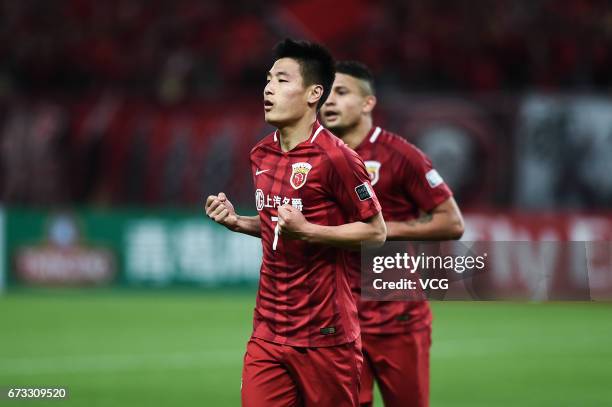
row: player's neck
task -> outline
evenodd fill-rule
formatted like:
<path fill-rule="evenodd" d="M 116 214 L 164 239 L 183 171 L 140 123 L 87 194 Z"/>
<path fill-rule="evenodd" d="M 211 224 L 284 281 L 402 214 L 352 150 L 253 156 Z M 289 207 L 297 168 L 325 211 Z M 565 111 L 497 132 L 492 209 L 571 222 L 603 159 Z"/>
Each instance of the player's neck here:
<path fill-rule="evenodd" d="M 357 148 L 361 144 L 368 134 L 373 126 L 371 117 L 365 117 L 355 126 L 347 129 L 343 134 L 339 135 L 344 142 L 353 150 Z"/>
<path fill-rule="evenodd" d="M 285 152 L 290 151 L 302 142 L 308 139 L 312 133 L 313 126 L 316 120 L 316 114 L 312 113 L 308 113 L 297 121 L 288 125 L 278 128 L 281 149 Z"/>

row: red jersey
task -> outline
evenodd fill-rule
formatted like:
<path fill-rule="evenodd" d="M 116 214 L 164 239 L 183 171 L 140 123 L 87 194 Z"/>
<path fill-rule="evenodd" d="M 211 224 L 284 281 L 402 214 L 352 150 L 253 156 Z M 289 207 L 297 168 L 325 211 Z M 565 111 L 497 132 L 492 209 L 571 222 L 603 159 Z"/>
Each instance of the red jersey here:
<path fill-rule="evenodd" d="M 346 250 L 289 239 L 278 235 L 277 223 L 278 207 L 288 203 L 301 211 L 310 223 L 334 226 L 368 219 L 380 212 L 381 208 L 371 186 L 368 174 L 360 157 L 316 121 L 311 136 L 288 152 L 282 152 L 277 132 L 268 135 L 251 150 L 251 164 L 256 191 L 255 200 L 261 223 L 261 237 L 263 252 L 258 294 L 254 314 L 254 337 L 282 344 L 303 347 L 332 346 L 354 341 L 360 334 L 356 304 L 351 292 L 349 277 L 349 254 Z"/>
<path fill-rule="evenodd" d="M 452 193 L 432 165 L 428 157 L 414 145 L 397 135 L 375 127 L 355 150 L 364 161 L 376 194 L 382 207 L 384 221 L 408 221 L 419 217 L 419 209 L 428 212 L 451 197 Z M 419 330 L 431 325 L 432 318 L 429 306 L 426 301 L 411 302 L 407 301 L 363 301 L 359 300 L 359 315 L 362 332 L 370 334 L 392 334 Z M 360 275 L 352 272 L 352 283 L 354 291 L 359 293 Z M 353 270 L 360 270 L 360 262 L 356 263 L 353 256 Z"/>

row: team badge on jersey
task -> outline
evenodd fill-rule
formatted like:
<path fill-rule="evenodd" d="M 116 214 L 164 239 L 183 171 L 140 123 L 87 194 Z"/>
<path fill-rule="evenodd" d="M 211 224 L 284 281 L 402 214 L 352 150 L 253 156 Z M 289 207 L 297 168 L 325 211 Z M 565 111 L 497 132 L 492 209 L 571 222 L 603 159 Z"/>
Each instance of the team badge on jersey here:
<path fill-rule="evenodd" d="M 307 180 L 307 176 L 312 167 L 312 165 L 306 162 L 300 162 L 292 164 L 292 171 L 290 179 L 290 183 L 293 188 L 297 190 L 303 186 Z"/>
<path fill-rule="evenodd" d="M 370 177 L 371 184 L 372 186 L 376 184 L 378 182 L 379 178 L 381 163 L 377 161 L 373 161 L 367 160 L 369 161 L 364 161 L 365 166 Z"/>

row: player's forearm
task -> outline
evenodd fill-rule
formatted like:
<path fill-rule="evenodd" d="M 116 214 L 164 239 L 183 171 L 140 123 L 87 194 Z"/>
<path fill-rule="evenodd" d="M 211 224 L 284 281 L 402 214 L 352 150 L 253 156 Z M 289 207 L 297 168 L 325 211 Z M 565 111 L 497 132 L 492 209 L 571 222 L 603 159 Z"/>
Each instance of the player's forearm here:
<path fill-rule="evenodd" d="M 449 198 L 437 206 L 429 213 L 425 213 L 416 219 L 408 221 L 393 221 L 387 222 L 388 233 L 387 240 L 412 240 L 416 241 L 435 240 L 452 240 L 459 239 L 463 235 L 464 227 L 463 219 L 459 208 L 453 197 Z"/>
<path fill-rule="evenodd" d="M 411 240 L 416 241 L 439 240 L 452 240 L 459 239 L 463 233 L 463 222 L 461 217 L 437 213 L 427 213 L 417 219 L 409 221 L 387 221 L 387 240 Z"/>
<path fill-rule="evenodd" d="M 237 220 L 236 225 L 229 229 L 233 230 L 232 231 L 249 235 L 256 237 L 261 237 L 261 226 L 260 219 L 259 215 L 253 216 L 243 216 L 237 215 Z"/>
<path fill-rule="evenodd" d="M 359 249 L 364 242 L 376 245 L 380 245 L 385 242 L 386 234 L 386 227 L 381 215 L 377 214 L 380 219 L 373 219 L 367 222 L 356 222 L 335 226 L 326 226 L 313 224 L 309 224 L 304 234 L 304 239 L 310 243 L 322 244 L 350 249 Z"/>

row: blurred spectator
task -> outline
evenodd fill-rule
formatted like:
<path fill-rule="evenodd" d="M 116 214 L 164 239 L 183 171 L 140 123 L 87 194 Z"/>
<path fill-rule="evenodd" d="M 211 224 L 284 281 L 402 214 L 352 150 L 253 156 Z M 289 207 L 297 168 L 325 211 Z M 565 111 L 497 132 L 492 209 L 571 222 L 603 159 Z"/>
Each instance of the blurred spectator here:
<path fill-rule="evenodd" d="M 367 2 L 359 0 L 343 0 L 341 9 L 329 9 L 304 0 L 291 2 L 275 1 L 255 6 L 250 2 L 138 0 L 117 0 L 102 2 L 90 0 L 49 1 L 39 0 L 3 1 L 1 5 L 0 52 L 2 56 L 0 71 L 8 71 L 21 89 L 32 91 L 68 89 L 78 92 L 101 86 L 112 86 L 158 94 L 162 100 L 169 101 L 213 90 L 217 96 L 236 86 L 259 88 L 272 44 L 284 35 L 310 36 L 325 42 L 341 55 L 357 56 L 373 67 L 377 77 L 395 87 L 449 90 L 483 90 L 512 89 L 539 86 L 551 88 L 598 88 L 610 86 L 611 76 L 605 73 L 612 58 L 612 9 L 606 0 L 524 1 L 500 0 L 451 1 L 429 0 Z M 318 13 L 330 18 L 313 18 Z"/>
<path fill-rule="evenodd" d="M 71 162 L 66 127 L 66 118 L 62 109 L 56 105 L 45 103 L 41 103 L 33 106 L 21 105 L 15 106 L 8 116 L 1 134 L 0 159 L 2 170 L 4 190 L 2 199 L 12 203 L 45 205 L 66 203 L 69 199 L 70 185 L 67 165 Z"/>
<path fill-rule="evenodd" d="M 212 189 L 224 188 L 242 203 L 251 203 L 247 150 L 266 129 L 262 119 L 260 99 L 273 45 L 287 35 L 325 42 L 339 59 L 360 59 L 373 69 L 382 106 L 377 116 L 386 118 L 400 133 L 440 157 L 465 206 L 516 205 L 535 208 L 548 205 L 605 207 L 612 203 L 612 187 L 597 188 L 591 171 L 601 174 L 608 170 L 604 155 L 612 149 L 606 128 L 594 130 L 586 125 L 596 106 L 603 128 L 609 111 L 608 102 L 569 101 L 577 113 L 563 116 L 575 127 L 557 134 L 553 125 L 546 129 L 547 146 L 539 150 L 542 131 L 524 132 L 525 123 L 539 123 L 538 107 L 519 95 L 553 91 L 602 93 L 612 86 L 612 8 L 607 0 L 470 1 L 422 0 L 341 0 L 329 9 L 324 1 L 307 0 L 255 2 L 246 1 L 154 0 L 0 0 L 0 184 L 3 199 L 10 204 L 59 204 L 69 202 L 124 204 L 195 205 Z M 548 190 L 542 163 L 552 172 L 569 156 L 572 150 L 580 160 L 575 174 L 556 173 L 567 185 Z M 431 94 L 462 95 L 455 99 L 427 100 Z M 473 173 L 484 168 L 487 175 L 477 180 Z M 478 100 L 481 95 L 498 95 L 485 102 Z M 553 123 L 555 118 L 543 118 L 542 123 Z M 484 162 L 475 167 L 473 156 Z M 546 160 L 537 156 L 546 151 Z"/>

